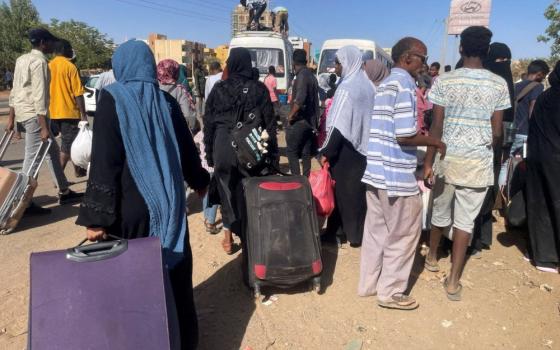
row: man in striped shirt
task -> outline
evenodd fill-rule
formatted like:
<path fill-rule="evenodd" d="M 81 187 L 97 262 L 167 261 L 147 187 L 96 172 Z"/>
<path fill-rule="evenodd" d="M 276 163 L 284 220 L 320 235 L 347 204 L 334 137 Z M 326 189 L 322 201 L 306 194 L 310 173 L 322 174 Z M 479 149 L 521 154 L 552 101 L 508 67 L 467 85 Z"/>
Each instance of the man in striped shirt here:
<path fill-rule="evenodd" d="M 408 286 L 408 281 L 414 258 L 415 249 L 420 236 L 421 226 L 422 203 L 414 173 L 417 167 L 416 146 L 435 146 L 444 156 L 446 148 L 442 142 L 417 132 L 416 117 L 416 86 L 414 78 L 420 74 L 427 59 L 427 48 L 420 40 L 408 37 L 399 41 L 392 49 L 392 58 L 396 64 L 391 73 L 378 88 L 373 114 L 371 118 L 367 165 L 362 181 L 367 185 L 367 200 L 368 210 L 365 223 L 358 295 L 363 296 L 377 295 L 378 305 L 387 308 L 409 310 L 417 308 L 418 304 L 412 297 L 404 294 Z"/>

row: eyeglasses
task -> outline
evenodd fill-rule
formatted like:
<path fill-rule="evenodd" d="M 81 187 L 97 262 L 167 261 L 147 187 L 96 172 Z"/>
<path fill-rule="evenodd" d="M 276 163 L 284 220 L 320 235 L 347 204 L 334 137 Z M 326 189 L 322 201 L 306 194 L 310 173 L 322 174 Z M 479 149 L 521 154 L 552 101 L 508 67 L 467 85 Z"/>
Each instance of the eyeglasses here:
<path fill-rule="evenodd" d="M 428 56 L 426 55 L 422 55 L 418 53 L 412 52 L 409 53 L 409 54 L 417 57 L 420 58 L 422 63 L 425 64 L 428 60 Z"/>

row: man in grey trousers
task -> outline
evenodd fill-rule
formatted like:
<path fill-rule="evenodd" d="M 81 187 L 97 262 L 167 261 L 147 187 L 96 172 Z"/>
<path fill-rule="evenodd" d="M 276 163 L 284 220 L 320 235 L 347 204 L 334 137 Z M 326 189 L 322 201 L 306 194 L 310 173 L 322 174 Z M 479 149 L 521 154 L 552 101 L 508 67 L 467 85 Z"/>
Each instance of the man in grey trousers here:
<path fill-rule="evenodd" d="M 25 131 L 25 153 L 22 172 L 26 172 L 30 169 L 34 157 L 44 141 L 50 138 L 53 142 L 46 158 L 55 183 L 59 191 L 59 204 L 66 204 L 81 198 L 83 194 L 71 191 L 66 177 L 59 161 L 60 155 L 59 147 L 51 133 L 47 116 L 49 104 L 49 84 L 50 78 L 48 64 L 45 54 L 51 53 L 53 44 L 58 39 L 44 28 L 30 30 L 29 39 L 32 45 L 32 51 L 17 58 L 14 78 L 14 83 L 9 100 L 10 112 L 8 124 L 6 130 L 10 131 L 14 129 L 15 122 L 21 123 Z M 46 214 L 51 211 L 33 204 L 27 209 L 26 214 Z"/>

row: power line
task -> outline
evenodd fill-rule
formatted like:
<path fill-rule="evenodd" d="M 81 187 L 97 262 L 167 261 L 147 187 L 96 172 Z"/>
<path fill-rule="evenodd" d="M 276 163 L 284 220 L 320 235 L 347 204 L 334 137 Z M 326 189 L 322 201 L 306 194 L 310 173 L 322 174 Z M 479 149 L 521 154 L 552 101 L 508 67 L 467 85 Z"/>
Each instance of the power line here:
<path fill-rule="evenodd" d="M 190 18 L 196 20 L 217 23 L 227 23 L 227 20 L 220 18 L 214 18 L 209 16 L 203 15 L 203 18 L 199 15 L 195 15 L 192 13 L 185 12 L 182 10 L 179 11 L 175 10 L 167 9 L 164 7 L 160 7 L 152 6 L 126 0 L 115 0 L 115 1 L 123 3 L 134 6 L 139 7 L 155 10 L 163 13 Z"/>
<path fill-rule="evenodd" d="M 192 11 L 182 8 L 171 6 L 148 0 L 137 0 L 137 1 L 160 7 L 174 11 L 179 11 L 190 14 L 206 17 L 210 19 L 223 20 L 227 20 L 224 18 L 206 14 L 194 11 Z"/>
<path fill-rule="evenodd" d="M 231 11 L 231 7 L 221 3 L 217 3 L 212 1 L 202 0 L 175 0 L 175 2 L 186 3 L 190 3 L 191 5 L 204 7 L 205 8 L 211 8 L 220 10 L 224 10 Z"/>

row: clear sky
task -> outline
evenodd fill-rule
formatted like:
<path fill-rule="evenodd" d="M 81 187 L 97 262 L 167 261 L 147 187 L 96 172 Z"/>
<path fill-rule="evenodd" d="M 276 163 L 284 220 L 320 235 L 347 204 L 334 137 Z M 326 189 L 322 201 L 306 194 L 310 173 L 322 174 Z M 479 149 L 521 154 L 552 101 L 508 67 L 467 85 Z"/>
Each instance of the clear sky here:
<path fill-rule="evenodd" d="M 384 47 L 390 47 L 402 36 L 416 36 L 427 44 L 431 61 L 440 60 L 444 35 L 444 20 L 449 12 L 450 0 L 274 0 L 272 6 L 286 6 L 290 12 L 291 35 L 304 36 L 312 41 L 314 50 L 320 49 L 324 40 L 332 38 L 359 38 L 375 40 Z M 85 22 L 108 34 L 117 44 L 128 38 L 146 39 L 148 33 L 155 32 L 165 34 L 174 39 L 185 39 L 203 42 L 212 47 L 229 42 L 231 33 L 230 22 L 231 11 L 240 1 L 233 0 L 33 0 L 44 22 L 54 17 L 63 20 L 73 19 Z M 493 0 L 490 29 L 494 32 L 493 41 L 500 41 L 509 45 L 515 58 L 549 56 L 549 45 L 537 42 L 536 37 L 543 33 L 548 24 L 542 13 L 553 0 Z M 455 37 L 449 37 L 449 51 L 446 62 L 456 61 L 458 57 L 456 50 L 458 43 Z"/>

